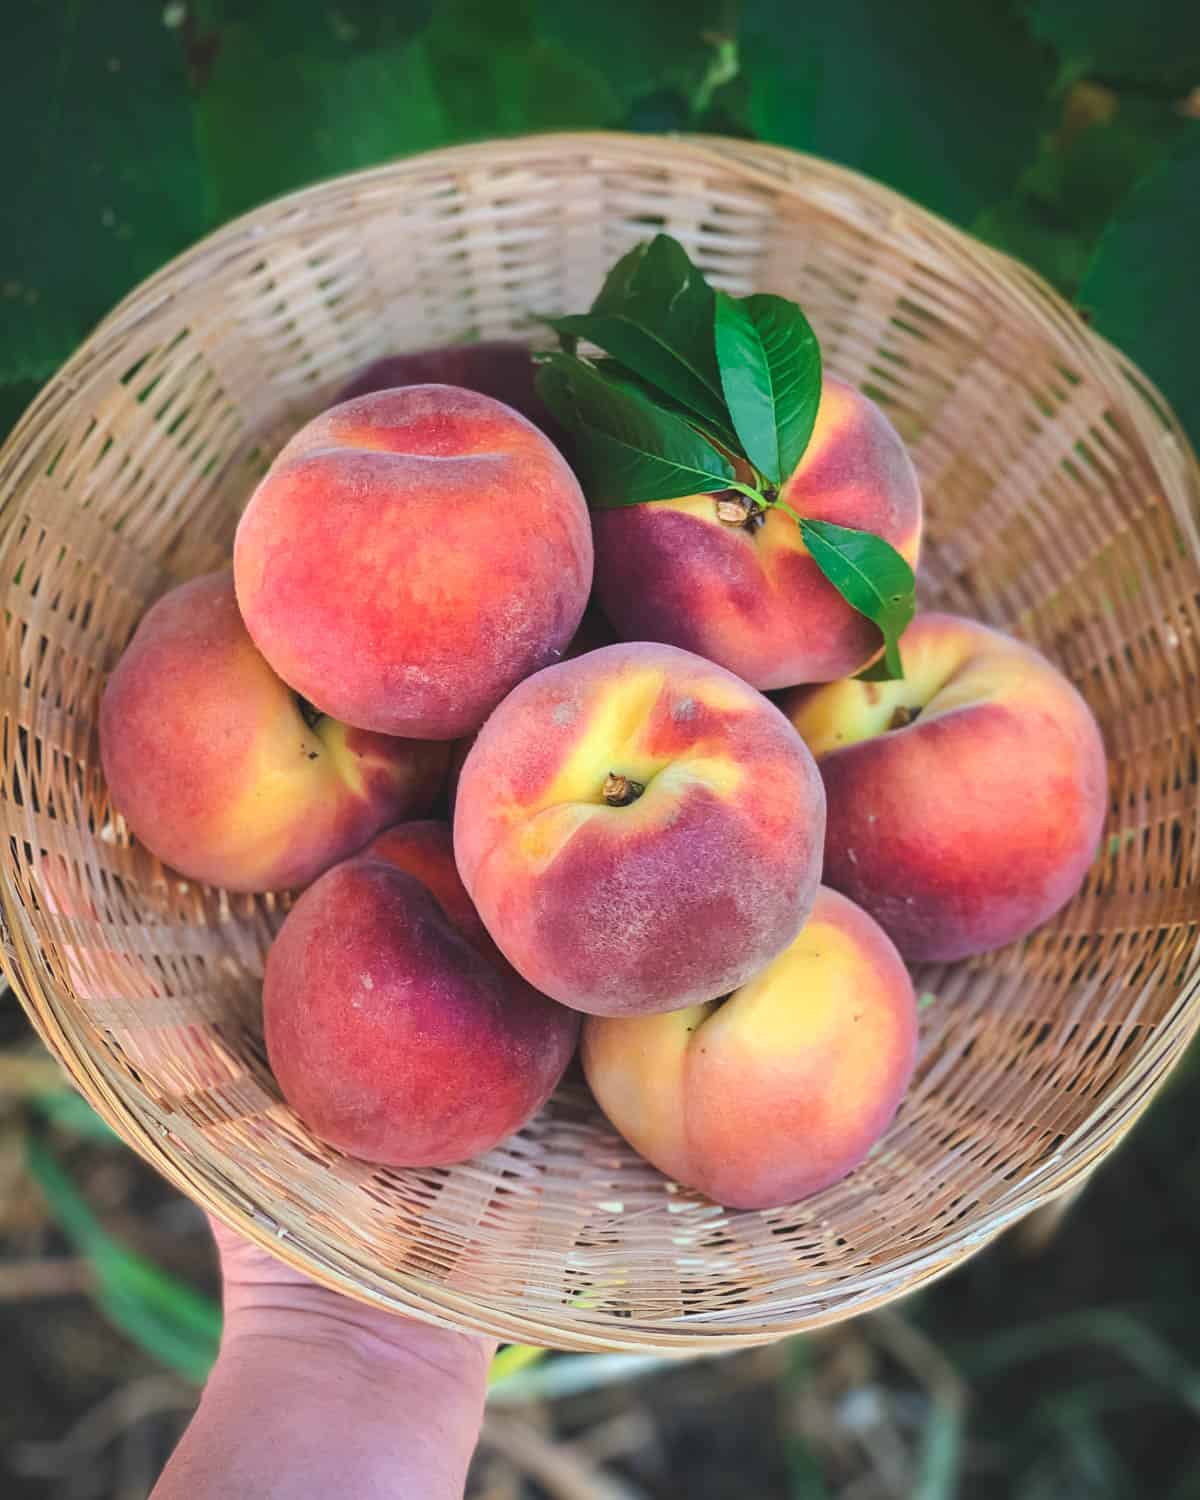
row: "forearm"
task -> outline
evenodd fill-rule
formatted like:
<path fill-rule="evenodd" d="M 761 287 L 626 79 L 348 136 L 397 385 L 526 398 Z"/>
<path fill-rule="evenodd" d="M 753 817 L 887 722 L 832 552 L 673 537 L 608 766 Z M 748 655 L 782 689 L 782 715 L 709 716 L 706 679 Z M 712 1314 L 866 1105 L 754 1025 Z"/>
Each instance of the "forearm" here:
<path fill-rule="evenodd" d="M 268 1318 L 263 1326 L 240 1329 L 225 1341 L 197 1411 L 153 1493 L 152 1500 L 319 1500 L 341 1494 L 360 1500 L 461 1500 L 469 1459 L 479 1432 L 486 1380 L 487 1352 L 481 1342 L 414 1324 L 404 1353 L 344 1338 L 338 1328 L 313 1327 L 283 1335 L 270 1330 Z"/>

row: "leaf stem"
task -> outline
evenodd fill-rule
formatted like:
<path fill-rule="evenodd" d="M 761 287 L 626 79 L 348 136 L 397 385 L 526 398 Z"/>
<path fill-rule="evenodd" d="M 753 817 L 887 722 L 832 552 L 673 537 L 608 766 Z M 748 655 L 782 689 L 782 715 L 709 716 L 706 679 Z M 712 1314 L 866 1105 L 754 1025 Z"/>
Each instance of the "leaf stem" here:
<path fill-rule="evenodd" d="M 802 526 L 802 518 L 797 511 L 786 502 L 777 498 L 776 499 L 765 503 L 782 511 L 792 519 L 798 526 Z"/>
<path fill-rule="evenodd" d="M 750 485 L 745 484 L 735 479 L 730 479 L 724 482 L 724 487 L 734 489 L 749 498 L 755 505 L 761 509 L 769 508 L 772 503 L 768 501 L 762 491 Z"/>

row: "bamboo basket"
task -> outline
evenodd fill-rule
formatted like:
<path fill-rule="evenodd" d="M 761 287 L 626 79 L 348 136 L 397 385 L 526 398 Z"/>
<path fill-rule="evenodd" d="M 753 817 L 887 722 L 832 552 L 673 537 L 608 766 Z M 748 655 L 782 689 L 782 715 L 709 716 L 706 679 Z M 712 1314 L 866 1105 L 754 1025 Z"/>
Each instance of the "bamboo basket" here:
<path fill-rule="evenodd" d="M 41 393 L 0 454 L 3 607 L 3 967 L 39 1032 L 104 1119 L 181 1189 L 236 1229 L 333 1288 L 425 1318 L 562 1348 L 696 1352 L 758 1343 L 877 1307 L 951 1268 L 1017 1219 L 1083 1180 L 1143 1111 L 1197 1027 L 1199 863 L 1195 783 L 1200 734 L 1200 471 L 1170 413 L 1151 386 L 1034 275 L 865 178 L 813 159 L 745 142 L 577 134 L 525 138 L 428 154 L 319 185 L 262 207 L 205 240 L 128 296 Z M 828 366 L 880 400 L 911 446 L 928 505 L 922 602 L 978 615 L 1039 645 L 1068 673 L 1097 712 L 1111 759 L 1111 809 L 1104 843 L 1080 896 L 1028 941 L 976 960 L 918 971 L 923 1043 L 916 1081 L 885 1141 L 850 1178 L 793 1209 L 733 1214 L 669 1183 L 614 1136 L 575 1077 L 528 1128 L 481 1159 L 447 1170 L 390 1171 L 345 1158 L 314 1140 L 284 1106 L 265 1063 L 257 1003 L 264 953 L 287 899 L 241 897 L 183 882 L 134 845 L 108 803 L 96 751 L 96 710 L 104 678 L 151 599 L 228 558 L 239 508 L 274 453 L 360 364 L 382 353 L 478 337 L 543 337 L 534 315 L 584 307 L 617 254 L 659 227 L 677 236 L 720 286 L 796 296 L 817 328 Z"/>

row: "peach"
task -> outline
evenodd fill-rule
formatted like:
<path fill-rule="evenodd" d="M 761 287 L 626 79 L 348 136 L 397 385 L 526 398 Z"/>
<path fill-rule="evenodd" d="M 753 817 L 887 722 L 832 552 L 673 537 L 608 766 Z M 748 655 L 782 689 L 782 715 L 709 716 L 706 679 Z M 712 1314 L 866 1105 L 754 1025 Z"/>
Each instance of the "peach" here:
<path fill-rule="evenodd" d="M 472 343 L 427 349 L 380 357 L 358 371 L 336 396 L 338 403 L 380 390 L 418 384 L 443 384 L 461 387 L 488 395 L 518 410 L 544 432 L 562 449 L 568 438 L 535 391 L 534 380 L 536 369 L 529 346 L 514 340 L 485 340 Z"/>
<path fill-rule="evenodd" d="M 576 633 L 563 655 L 562 660 L 569 660 L 606 645 L 614 644 L 616 639 L 611 627 L 600 612 L 593 606 L 589 605 Z M 447 798 L 450 814 L 452 819 L 456 803 L 458 784 L 462 767 L 474 741 L 475 735 L 455 742 L 451 749 L 447 777 Z"/>
<path fill-rule="evenodd" d="M 137 838 L 167 864 L 187 876 L 243 892 L 300 886 L 362 845 L 384 825 L 428 811 L 446 774 L 447 746 L 395 739 L 354 729 L 325 717 L 312 718 L 256 650 L 238 614 L 231 574 L 224 570 L 186 583 L 164 596 L 146 613 L 107 683 L 100 710 L 100 755 L 112 802 Z"/>
<path fill-rule="evenodd" d="M 572 471 L 548 439 L 522 415 L 488 396 L 448 386 L 426 385 L 383 391 L 335 406 L 306 425 L 283 450 L 249 501 L 236 532 L 234 566 L 238 600 L 250 634 L 279 675 L 319 709 L 362 729 L 424 739 L 453 739 L 472 732 L 517 681 L 560 657 L 579 624 L 591 586 L 592 546 L 586 506 Z"/>
<path fill-rule="evenodd" d="M 731 1208 L 762 1209 L 791 1203 L 829 1186 L 861 1162 L 889 1124 L 913 1072 L 917 1035 L 915 998 L 909 976 L 895 948 L 872 918 L 845 898 L 822 886 L 807 924 L 789 948 L 729 996 L 673 1013 L 629 1018 L 588 1017 L 583 1028 L 582 1059 L 591 1091 L 614 1126 L 645 1158 L 669 1176 Z"/>
<path fill-rule="evenodd" d="M 504 963 L 483 928 L 454 869 L 449 828 L 442 823 L 405 824 L 379 835 L 363 852 L 326 872 L 296 901 L 268 954 L 262 997 L 268 1057 L 284 1097 L 317 1137 L 351 1155 L 393 1166 L 424 1167 L 458 1162 L 487 1150 L 521 1127 L 546 1101 L 573 1056 L 579 1016 L 536 993 Z"/>
<path fill-rule="evenodd" d="M 462 878 L 493 938 L 515 968 L 536 988 L 577 1009 L 600 1014 L 646 1013 L 705 1002 L 743 982 L 791 942 L 809 912 L 819 878 L 824 812 L 819 773 L 800 738 L 773 705 L 731 673 L 676 648 L 642 643 L 613 645 L 543 671 L 517 687 L 487 721 L 462 767 L 455 813 L 455 850 Z"/>
<path fill-rule="evenodd" d="M 1098 727 L 1081 695 L 1045 658 L 1024 644 L 972 620 L 934 613 L 919 615 L 901 639 L 906 678 L 896 682 L 850 681 L 795 691 L 782 704 L 817 758 L 829 797 L 824 880 L 867 908 L 910 960 L 954 960 L 1019 939 L 1062 907 L 1077 890 L 1098 845 L 1107 805 L 1106 761 Z"/>
<path fill-rule="evenodd" d="M 836 679 L 860 670 L 882 647 L 878 629 L 844 600 L 810 556 L 794 519 L 774 508 L 746 521 L 737 493 L 724 491 L 594 512 L 596 591 L 600 604 L 624 640 L 659 640 L 706 656 L 763 690 Z M 921 530 L 921 501 L 917 476 L 903 443 L 880 408 L 845 382 L 827 375 L 810 446 L 780 496 L 802 516 L 878 533 L 916 567 Z"/>

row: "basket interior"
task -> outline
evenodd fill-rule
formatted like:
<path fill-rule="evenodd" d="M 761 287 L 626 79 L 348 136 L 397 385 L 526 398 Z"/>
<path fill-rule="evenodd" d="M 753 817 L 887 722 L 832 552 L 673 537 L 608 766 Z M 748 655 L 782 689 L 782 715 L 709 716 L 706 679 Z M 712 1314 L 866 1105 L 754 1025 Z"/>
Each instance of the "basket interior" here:
<path fill-rule="evenodd" d="M 114 313 L 37 402 L 0 457 L 6 622 L 3 688 L 6 964 L 35 1021 L 103 1112 L 187 1192 L 335 1286 L 512 1337 L 577 1347 L 688 1347 L 759 1340 L 872 1306 L 946 1267 L 1089 1167 L 1121 1136 L 1195 1025 L 1198 839 L 1194 808 L 1200 700 L 1195 466 L 1170 420 L 1071 315 L 1018 269 L 852 174 L 767 151 L 572 137 L 440 153 L 312 189 L 254 213 L 175 262 Z M 178 880 L 128 840 L 99 775 L 95 724 L 103 680 L 148 603 L 173 584 L 224 562 L 243 501 L 276 450 L 362 362 L 383 353 L 479 337 L 541 337 L 534 315 L 583 307 L 617 254 L 659 227 L 677 236 L 719 286 L 796 296 L 819 332 L 827 366 L 875 396 L 911 445 L 928 507 L 921 599 L 1013 630 L 1045 650 L 1083 691 L 1099 718 L 1111 760 L 1111 808 L 1104 842 L 1080 896 L 1029 941 L 963 964 L 918 970 L 923 1049 L 915 1083 L 886 1139 L 850 1178 L 791 1210 L 731 1214 L 667 1182 L 613 1135 L 574 1074 L 532 1125 L 485 1157 L 450 1170 L 390 1171 L 344 1158 L 314 1140 L 283 1105 L 265 1063 L 257 1002 L 264 954 L 286 899 L 235 897 Z"/>

